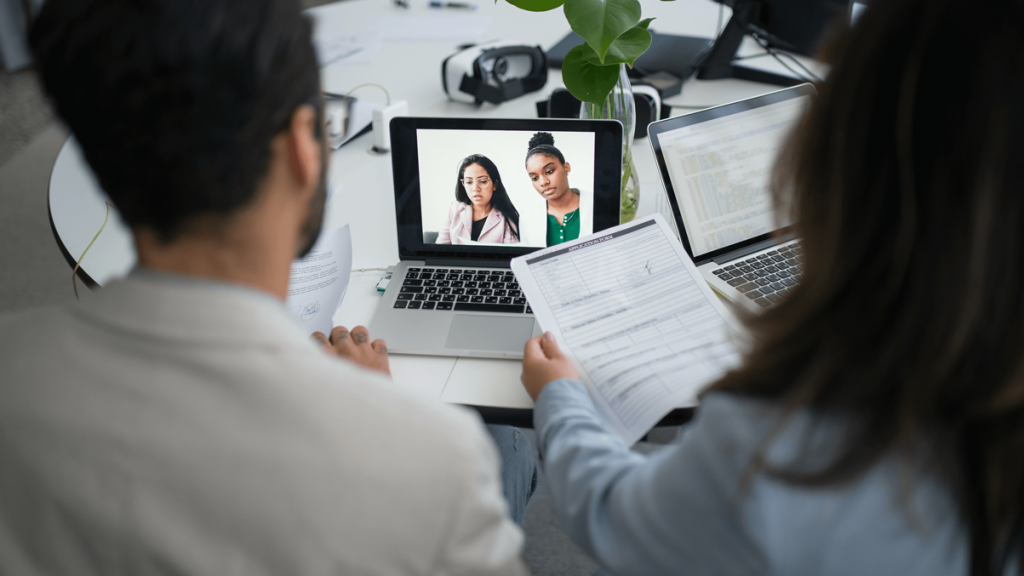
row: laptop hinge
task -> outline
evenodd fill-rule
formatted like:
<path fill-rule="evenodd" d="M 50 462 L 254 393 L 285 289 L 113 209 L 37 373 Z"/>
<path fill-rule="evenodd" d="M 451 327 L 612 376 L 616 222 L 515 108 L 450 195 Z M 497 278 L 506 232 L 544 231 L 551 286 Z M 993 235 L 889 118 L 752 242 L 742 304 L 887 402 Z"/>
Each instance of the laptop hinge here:
<path fill-rule="evenodd" d="M 782 243 L 795 239 L 795 234 L 790 233 L 782 236 L 769 239 L 714 257 L 709 261 L 719 264 L 724 265 L 753 253 L 761 251 Z"/>
<path fill-rule="evenodd" d="M 473 267 L 488 268 L 510 268 L 510 260 L 464 259 L 466 258 L 450 259 L 439 258 L 433 259 L 425 259 L 425 264 L 431 266 Z"/>

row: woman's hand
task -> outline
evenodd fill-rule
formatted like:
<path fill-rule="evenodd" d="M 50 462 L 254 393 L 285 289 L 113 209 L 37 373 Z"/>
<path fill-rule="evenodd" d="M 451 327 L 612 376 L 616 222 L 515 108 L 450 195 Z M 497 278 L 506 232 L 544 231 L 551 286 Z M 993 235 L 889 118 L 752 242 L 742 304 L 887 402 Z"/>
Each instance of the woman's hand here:
<path fill-rule="evenodd" d="M 549 331 L 542 335 L 531 339 L 526 343 L 524 352 L 523 369 L 521 380 L 529 395 L 536 400 L 542 390 L 548 383 L 561 378 L 578 379 L 578 373 L 571 360 L 562 353 L 554 337 Z"/>
<path fill-rule="evenodd" d="M 339 326 L 333 329 L 329 338 L 320 332 L 316 332 L 312 335 L 313 339 L 321 343 L 326 351 L 333 355 L 345 358 L 363 367 L 390 374 L 389 363 L 386 345 L 384 341 L 380 339 L 370 342 L 368 331 L 364 326 L 358 326 L 350 332 L 344 327 Z"/>

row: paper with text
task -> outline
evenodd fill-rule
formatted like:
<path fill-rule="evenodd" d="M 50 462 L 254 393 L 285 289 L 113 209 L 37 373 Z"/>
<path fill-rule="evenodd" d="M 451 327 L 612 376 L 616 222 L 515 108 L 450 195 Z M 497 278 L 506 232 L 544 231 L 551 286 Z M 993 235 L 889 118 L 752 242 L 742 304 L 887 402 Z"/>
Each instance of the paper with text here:
<path fill-rule="evenodd" d="M 573 359 L 603 419 L 631 445 L 648 432 L 665 414 L 678 407 L 695 405 L 696 395 L 738 361 L 735 320 L 703 280 L 660 213 L 559 246 L 514 259 L 511 266 L 542 328 L 553 333 L 562 349 Z"/>
<path fill-rule="evenodd" d="M 285 309 L 309 334 L 318 331 L 329 335 L 332 328 L 332 319 L 346 292 L 352 269 L 352 245 L 349 224 L 340 228 L 323 231 L 311 251 L 304 257 L 292 263 Z"/>

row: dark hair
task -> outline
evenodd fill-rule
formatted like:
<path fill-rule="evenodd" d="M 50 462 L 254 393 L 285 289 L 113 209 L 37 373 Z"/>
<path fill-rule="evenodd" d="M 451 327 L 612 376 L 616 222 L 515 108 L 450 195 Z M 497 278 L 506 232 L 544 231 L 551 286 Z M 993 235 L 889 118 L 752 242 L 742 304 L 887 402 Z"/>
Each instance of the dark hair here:
<path fill-rule="evenodd" d="M 1024 502 L 1024 207 L 1017 161 L 1024 159 L 1024 109 L 1018 101 L 1024 90 L 1023 6 L 965 0 L 898 0 L 873 3 L 853 29 L 842 34 L 830 51 L 835 61 L 829 78 L 777 162 L 774 186 L 777 204 L 790 195 L 804 251 L 804 280 L 776 307 L 747 322 L 754 340 L 741 368 L 726 375 L 712 389 L 771 399 L 783 405 L 789 415 L 803 409 L 842 417 L 849 425 L 828 464 L 810 471 L 767 466 L 762 453 L 752 463 L 754 469 L 795 484 L 812 486 L 835 485 L 858 477 L 888 455 L 906 456 L 920 476 L 936 476 L 951 490 L 970 535 L 971 574 L 992 574 L 1003 541 L 1011 552 L 1024 552 L 1019 530 Z M 951 70 L 969 71 L 967 77 L 950 82 Z"/>
<path fill-rule="evenodd" d="M 29 35 L 43 85 L 55 103 L 57 111 L 80 142 L 85 157 L 128 225 L 153 229 L 163 241 L 171 241 L 194 216 L 227 215 L 251 201 L 268 168 L 272 138 L 286 127 L 295 109 L 308 102 L 319 107 L 319 70 L 311 39 L 311 27 L 297 0 L 205 0 L 197 3 L 172 0 L 46 0 Z"/>
<path fill-rule="evenodd" d="M 561 164 L 565 164 L 565 160 L 559 149 L 554 146 L 554 140 L 553 135 L 547 132 L 537 132 L 530 140 L 528 146 L 528 152 L 526 158 L 527 163 L 533 155 L 540 154 L 548 155 L 557 158 Z"/>
<path fill-rule="evenodd" d="M 464 188 L 462 181 L 466 167 L 475 164 L 480 165 L 488 174 L 494 185 L 494 190 L 491 200 L 492 208 L 496 209 L 505 217 L 505 228 L 517 240 L 521 239 L 518 231 L 519 223 L 519 214 L 508 195 L 496 166 L 490 159 L 483 155 L 475 154 L 467 157 L 460 163 L 455 193 L 456 200 L 470 206 L 471 202 Z"/>

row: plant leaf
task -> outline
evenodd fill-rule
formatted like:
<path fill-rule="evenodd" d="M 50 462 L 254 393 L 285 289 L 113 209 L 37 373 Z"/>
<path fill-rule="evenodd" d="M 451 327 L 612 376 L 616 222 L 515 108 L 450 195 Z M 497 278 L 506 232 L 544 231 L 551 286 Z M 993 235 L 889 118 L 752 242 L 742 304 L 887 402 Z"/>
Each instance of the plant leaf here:
<path fill-rule="evenodd" d="M 573 31 L 578 35 L 603 59 L 613 41 L 625 32 L 638 24 L 641 16 L 641 7 L 638 0 L 565 0 L 564 9 L 565 16 Z"/>
<path fill-rule="evenodd" d="M 641 26 L 653 19 L 648 19 L 648 21 L 628 30 L 612 42 L 605 56 L 603 62 L 588 44 L 584 44 L 583 55 L 586 61 L 594 65 L 616 65 L 624 63 L 632 67 L 636 59 L 648 50 L 652 42 L 652 35 L 646 28 Z"/>
<path fill-rule="evenodd" d="M 565 0 L 507 0 L 508 3 L 521 9 L 534 12 L 542 12 L 551 10 L 562 6 Z"/>
<path fill-rule="evenodd" d="M 646 30 L 649 29 L 649 24 L 655 19 L 653 16 L 652 18 L 648 18 L 641 21 L 636 26 L 641 27 Z M 675 1 L 673 0 L 661 0 L 664 1 Z"/>
<path fill-rule="evenodd" d="M 571 94 L 581 101 L 602 104 L 615 85 L 619 76 L 619 66 L 595 65 L 585 59 L 584 54 L 584 48 L 590 48 L 584 44 L 571 48 L 562 61 L 562 76 L 564 84 Z"/>

